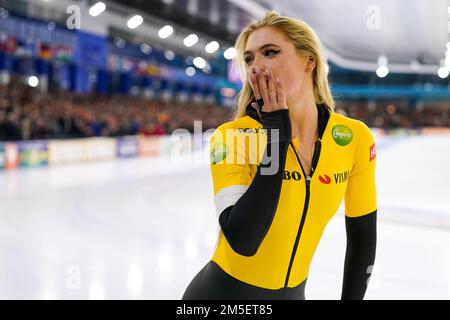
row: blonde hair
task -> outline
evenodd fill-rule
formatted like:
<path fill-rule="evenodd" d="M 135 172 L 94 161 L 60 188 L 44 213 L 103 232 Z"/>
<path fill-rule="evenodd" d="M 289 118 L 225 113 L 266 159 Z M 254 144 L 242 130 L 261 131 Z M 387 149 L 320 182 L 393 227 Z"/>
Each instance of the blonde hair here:
<path fill-rule="evenodd" d="M 241 72 L 243 83 L 243 87 L 238 95 L 236 115 L 235 120 L 246 115 L 246 108 L 254 99 L 254 95 L 247 77 L 246 70 L 246 64 L 243 56 L 248 38 L 252 32 L 263 27 L 272 27 L 286 36 L 287 40 L 291 42 L 296 48 L 299 54 L 303 54 L 310 55 L 315 58 L 316 65 L 313 71 L 313 84 L 314 96 L 316 104 L 324 104 L 332 111 L 334 111 L 335 103 L 331 93 L 327 76 L 325 69 L 325 59 L 322 52 L 320 40 L 312 28 L 306 23 L 300 20 L 280 15 L 274 11 L 269 11 L 259 20 L 253 20 L 239 35 L 235 43 L 236 55 L 233 61 Z"/>

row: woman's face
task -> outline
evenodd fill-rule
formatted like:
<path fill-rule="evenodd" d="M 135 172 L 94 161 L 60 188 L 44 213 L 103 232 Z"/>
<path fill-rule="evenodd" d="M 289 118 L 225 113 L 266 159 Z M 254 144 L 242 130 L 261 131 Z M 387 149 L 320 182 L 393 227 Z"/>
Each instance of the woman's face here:
<path fill-rule="evenodd" d="M 304 56 L 300 56 L 296 50 L 293 44 L 286 40 L 283 34 L 275 29 L 270 27 L 263 27 L 251 33 L 247 41 L 244 56 L 247 69 L 247 76 L 251 71 L 252 67 L 256 66 L 261 70 L 267 67 L 272 71 L 275 77 L 279 77 L 285 89 L 286 99 L 289 105 L 290 100 L 295 98 L 302 90 L 306 82 L 312 80 L 312 71 L 315 65 L 314 59 Z"/>

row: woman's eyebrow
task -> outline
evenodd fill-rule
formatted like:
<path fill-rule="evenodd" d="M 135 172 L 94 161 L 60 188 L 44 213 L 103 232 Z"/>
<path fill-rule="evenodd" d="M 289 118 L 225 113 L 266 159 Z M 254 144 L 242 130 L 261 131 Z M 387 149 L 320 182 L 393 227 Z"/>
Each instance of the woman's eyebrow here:
<path fill-rule="evenodd" d="M 268 43 L 270 44 L 265 44 L 258 49 L 261 50 L 265 48 L 270 46 L 274 46 L 279 47 L 279 46 L 274 44 Z M 245 55 L 249 53 L 251 53 L 253 52 L 248 50 L 244 52 L 244 56 Z"/>

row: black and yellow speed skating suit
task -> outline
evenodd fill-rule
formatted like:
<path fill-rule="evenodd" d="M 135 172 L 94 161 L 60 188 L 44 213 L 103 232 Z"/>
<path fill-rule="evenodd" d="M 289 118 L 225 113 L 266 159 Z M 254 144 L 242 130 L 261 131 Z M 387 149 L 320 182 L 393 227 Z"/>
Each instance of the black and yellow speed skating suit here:
<path fill-rule="evenodd" d="M 304 299 L 304 290 L 311 261 L 324 229 L 345 197 L 345 207 L 347 240 L 342 299 L 363 299 L 375 257 L 376 239 L 376 216 L 377 210 L 375 177 L 376 157 L 375 144 L 371 131 L 364 123 L 333 112 L 324 105 L 318 105 L 318 137 L 315 144 L 311 175 L 306 176 L 297 153 L 298 139 L 291 139 L 291 126 L 288 109 L 263 114 L 261 118 L 254 108 L 249 105 L 246 110 L 247 115 L 218 127 L 210 140 L 211 168 L 215 196 L 214 200 L 221 228 L 216 249 L 211 260 L 193 279 L 183 295 L 183 299 Z M 279 167 L 275 174 L 262 174 L 262 170 L 271 166 L 267 159 L 279 156 Z M 278 139 L 272 138 L 271 129 L 279 129 Z"/>

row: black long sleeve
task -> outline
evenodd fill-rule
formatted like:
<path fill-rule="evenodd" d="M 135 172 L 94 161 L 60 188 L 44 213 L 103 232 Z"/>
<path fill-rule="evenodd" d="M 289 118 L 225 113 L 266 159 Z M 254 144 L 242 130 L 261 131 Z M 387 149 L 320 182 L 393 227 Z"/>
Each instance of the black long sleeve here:
<path fill-rule="evenodd" d="M 354 218 L 346 217 L 347 247 L 345 261 L 342 293 L 341 300 L 363 300 L 375 260 L 376 248 L 376 228 L 377 210 L 364 216 Z"/>
<path fill-rule="evenodd" d="M 256 253 L 272 222 L 277 207 L 281 189 L 287 151 L 291 140 L 291 124 L 288 110 L 284 109 L 266 113 L 265 111 L 261 118 L 264 129 L 267 129 L 267 144 L 261 164 L 258 165 L 256 174 L 250 185 L 246 191 L 234 205 L 223 210 L 219 217 L 219 223 L 223 233 L 228 242 L 236 253 L 246 256 L 251 256 Z M 272 151 L 278 153 L 278 165 L 274 175 L 265 174 L 260 171 L 268 168 L 274 164 L 270 162 L 272 158 Z M 274 139 L 273 132 L 271 129 L 279 129 L 279 139 Z"/>

